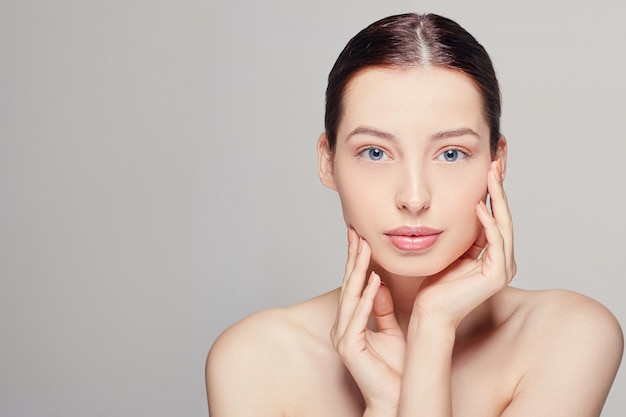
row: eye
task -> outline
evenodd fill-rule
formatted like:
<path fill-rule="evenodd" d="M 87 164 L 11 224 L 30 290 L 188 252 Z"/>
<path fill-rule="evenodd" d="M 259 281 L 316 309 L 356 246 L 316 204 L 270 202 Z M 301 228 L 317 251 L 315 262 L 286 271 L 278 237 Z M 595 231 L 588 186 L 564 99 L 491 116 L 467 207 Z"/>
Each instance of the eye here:
<path fill-rule="evenodd" d="M 470 155 L 460 149 L 450 148 L 443 151 L 436 159 L 440 161 L 451 162 L 457 162 L 466 158 Z"/>
<path fill-rule="evenodd" d="M 367 159 L 374 161 L 379 161 L 388 160 L 389 158 L 385 151 L 375 146 L 371 146 L 359 152 L 359 155 Z"/>

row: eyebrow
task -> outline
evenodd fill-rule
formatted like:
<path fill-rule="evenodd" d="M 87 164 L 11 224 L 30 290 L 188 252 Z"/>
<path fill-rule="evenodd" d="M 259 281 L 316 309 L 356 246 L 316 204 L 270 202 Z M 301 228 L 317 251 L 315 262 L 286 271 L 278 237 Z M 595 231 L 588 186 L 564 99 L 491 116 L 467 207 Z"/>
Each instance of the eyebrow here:
<path fill-rule="evenodd" d="M 480 135 L 477 132 L 470 128 L 465 127 L 465 128 L 456 129 L 445 131 L 438 132 L 434 134 L 429 137 L 433 140 L 446 139 L 446 138 L 463 136 L 468 135 L 475 137 L 476 139 L 480 139 Z"/>
<path fill-rule="evenodd" d="M 392 134 L 372 127 L 364 126 L 358 126 L 346 136 L 348 141 L 352 136 L 359 135 L 366 135 L 373 136 L 393 141 L 397 141 L 397 137 Z"/>
<path fill-rule="evenodd" d="M 393 141 L 398 141 L 397 137 L 391 133 L 373 127 L 365 126 L 358 126 L 347 135 L 347 140 L 356 135 L 369 135 Z M 430 140 L 436 141 L 453 137 L 456 137 L 468 135 L 475 137 L 476 139 L 480 139 L 480 135 L 471 128 L 467 127 L 437 132 L 430 136 Z"/>

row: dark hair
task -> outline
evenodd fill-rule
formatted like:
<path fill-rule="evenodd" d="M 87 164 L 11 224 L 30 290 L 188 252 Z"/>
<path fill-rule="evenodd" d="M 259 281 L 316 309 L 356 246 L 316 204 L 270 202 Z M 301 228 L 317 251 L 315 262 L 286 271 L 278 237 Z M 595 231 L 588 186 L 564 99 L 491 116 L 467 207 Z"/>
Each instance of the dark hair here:
<path fill-rule="evenodd" d="M 484 110 L 490 130 L 490 146 L 492 154 L 495 153 L 500 135 L 501 100 L 499 86 L 491 60 L 483 46 L 470 34 L 455 22 L 447 18 L 433 14 L 420 15 L 411 13 L 392 16 L 380 20 L 368 26 L 351 39 L 340 54 L 329 75 L 326 96 L 325 128 L 331 150 L 335 148 L 338 125 L 342 116 L 342 99 L 348 83 L 359 72 L 367 67 L 378 66 L 407 68 L 419 66 L 439 66 L 463 72 L 473 79 L 482 96 Z"/>

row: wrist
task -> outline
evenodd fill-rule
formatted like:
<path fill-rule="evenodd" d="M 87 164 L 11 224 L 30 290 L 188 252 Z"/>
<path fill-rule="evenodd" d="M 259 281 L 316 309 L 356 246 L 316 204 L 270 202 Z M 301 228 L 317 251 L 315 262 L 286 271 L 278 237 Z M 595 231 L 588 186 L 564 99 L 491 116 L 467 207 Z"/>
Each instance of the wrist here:
<path fill-rule="evenodd" d="M 446 318 L 429 314 L 422 314 L 414 311 L 410 320 L 407 335 L 407 339 L 416 334 L 427 334 L 431 337 L 437 337 L 454 341 L 458 324 Z"/>
<path fill-rule="evenodd" d="M 397 407 L 380 407 L 367 405 L 363 415 L 363 417 L 397 417 Z"/>
<path fill-rule="evenodd" d="M 397 388 L 388 390 L 382 389 L 378 389 L 378 396 L 375 398 L 365 396 L 365 409 L 364 416 L 371 417 L 396 417 L 397 415 L 400 396 L 400 390 L 398 386 Z"/>

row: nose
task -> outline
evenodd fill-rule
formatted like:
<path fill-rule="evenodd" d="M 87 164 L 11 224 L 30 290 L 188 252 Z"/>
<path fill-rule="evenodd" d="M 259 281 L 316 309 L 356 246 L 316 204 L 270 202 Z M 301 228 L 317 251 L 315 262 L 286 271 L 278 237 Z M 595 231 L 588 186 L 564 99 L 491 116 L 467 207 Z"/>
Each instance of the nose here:
<path fill-rule="evenodd" d="M 398 187 L 396 198 L 396 204 L 398 208 L 415 214 L 430 207 L 431 198 L 428 180 L 428 175 L 425 169 L 417 165 L 406 167 L 401 173 L 401 178 L 397 181 Z"/>

